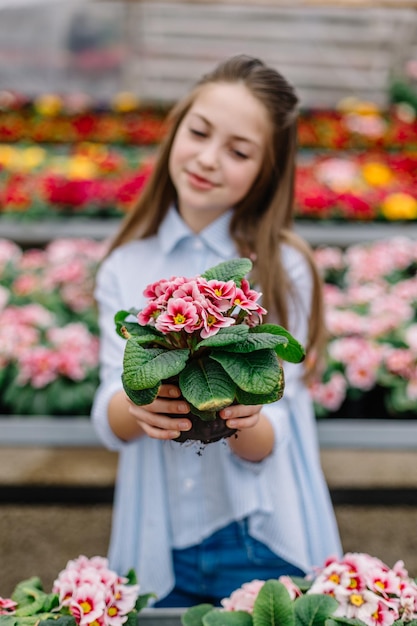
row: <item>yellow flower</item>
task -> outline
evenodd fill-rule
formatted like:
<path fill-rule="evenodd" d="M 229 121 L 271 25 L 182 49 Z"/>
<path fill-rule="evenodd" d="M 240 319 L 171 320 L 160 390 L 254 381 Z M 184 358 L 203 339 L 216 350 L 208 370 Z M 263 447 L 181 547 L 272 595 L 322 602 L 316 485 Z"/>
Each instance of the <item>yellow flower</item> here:
<path fill-rule="evenodd" d="M 16 148 L 6 144 L 0 144 L 0 166 L 9 169 L 13 169 L 15 165 L 18 160 L 18 157 Z"/>
<path fill-rule="evenodd" d="M 42 115 L 52 117 L 57 115 L 61 111 L 62 107 L 62 101 L 60 97 L 54 94 L 44 94 L 35 99 L 34 103 L 34 107 L 36 111 Z"/>
<path fill-rule="evenodd" d="M 130 92 L 119 92 L 113 99 L 113 107 L 115 111 L 122 112 L 129 112 L 134 110 L 138 108 L 139 104 L 139 100 L 136 95 Z"/>
<path fill-rule="evenodd" d="M 409 194 L 399 192 L 397 193 L 393 193 L 387 196 L 383 201 L 381 207 L 382 214 L 389 220 L 410 220 L 417 219 L 417 200 Z"/>
<path fill-rule="evenodd" d="M 46 154 L 44 149 L 38 146 L 32 146 L 22 150 L 21 157 L 21 166 L 25 171 L 34 169 L 43 163 Z"/>
<path fill-rule="evenodd" d="M 379 110 L 378 106 L 374 103 L 369 101 L 362 101 L 355 97 L 351 96 L 343 99 L 339 102 L 337 106 L 338 110 L 344 113 L 355 113 L 359 115 L 379 115 Z"/>
<path fill-rule="evenodd" d="M 362 175 L 365 180 L 369 185 L 377 187 L 380 186 L 386 186 L 392 179 L 393 175 L 391 170 L 385 165 L 381 163 L 375 162 L 368 162 L 363 165 L 362 170 Z"/>
<path fill-rule="evenodd" d="M 67 174 L 69 179 L 79 179 L 86 180 L 95 178 L 97 174 L 98 170 L 95 164 L 88 157 L 81 155 L 77 155 L 69 160 Z"/>

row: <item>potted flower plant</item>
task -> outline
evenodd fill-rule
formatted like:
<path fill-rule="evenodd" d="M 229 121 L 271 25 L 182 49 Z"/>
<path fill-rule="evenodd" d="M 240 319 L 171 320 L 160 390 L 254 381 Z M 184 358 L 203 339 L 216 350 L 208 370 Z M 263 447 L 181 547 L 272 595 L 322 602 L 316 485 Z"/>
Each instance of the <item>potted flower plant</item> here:
<path fill-rule="evenodd" d="M 44 590 L 41 580 L 36 576 L 18 583 L 10 599 L 0 597 L 0 626 L 123 626 L 136 626 L 138 612 L 148 604 L 149 599 L 155 594 L 139 595 L 139 587 L 133 569 L 124 577 L 110 569 L 106 558 L 96 556 L 91 558 L 82 555 L 68 562 L 65 569 L 61 571 L 53 584 L 50 594 Z"/>
<path fill-rule="evenodd" d="M 228 428 L 217 412 L 233 403 L 252 405 L 271 403 L 281 398 L 284 390 L 284 377 L 280 359 L 300 363 L 305 355 L 304 349 L 290 333 L 279 325 L 262 323 L 262 316 L 267 312 L 259 303 L 261 294 L 252 288 L 245 276 L 253 269 L 250 259 L 242 258 L 224 262 L 193 278 L 179 277 L 160 280 L 146 287 L 143 294 L 148 298 L 144 308 L 118 311 L 115 316 L 116 330 L 126 341 L 124 355 L 122 380 L 125 391 L 131 400 L 138 405 L 148 404 L 155 400 L 162 381 L 173 381 L 179 386 L 182 395 L 190 405 L 193 428 L 175 440 L 181 442 L 191 438 L 208 444 L 237 432 Z"/>
<path fill-rule="evenodd" d="M 341 626 L 398 626 L 406 624 L 417 626 L 417 584 L 408 574 L 402 561 L 398 561 L 392 569 L 379 559 L 364 553 L 347 553 L 340 559 L 329 559 L 314 577 L 299 578 L 282 576 L 278 579 L 265 581 L 255 580 L 247 583 L 223 600 L 221 609 L 208 604 L 201 604 L 186 610 L 182 617 L 182 626 Z"/>

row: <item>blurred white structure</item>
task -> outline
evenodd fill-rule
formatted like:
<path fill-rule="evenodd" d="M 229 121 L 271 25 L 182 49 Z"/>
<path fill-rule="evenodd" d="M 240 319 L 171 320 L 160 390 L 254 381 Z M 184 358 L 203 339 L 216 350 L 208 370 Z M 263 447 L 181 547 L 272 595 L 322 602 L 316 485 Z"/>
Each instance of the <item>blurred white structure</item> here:
<path fill-rule="evenodd" d="M 257 56 L 281 70 L 296 85 L 304 106 L 333 106 L 341 99 L 352 95 L 384 105 L 387 100 L 387 91 L 392 75 L 401 71 L 417 42 L 417 10 L 410 5 L 397 8 L 395 1 L 388 7 L 357 3 L 352 6 L 329 4 L 247 2 L 173 2 L 118 0 L 0 0 L 0 89 L 14 89 L 30 95 L 47 91 L 63 93 L 82 91 L 99 98 L 108 98 L 121 89 L 132 91 L 143 100 L 174 101 L 189 89 L 191 84 L 220 60 L 233 54 L 245 53 Z"/>

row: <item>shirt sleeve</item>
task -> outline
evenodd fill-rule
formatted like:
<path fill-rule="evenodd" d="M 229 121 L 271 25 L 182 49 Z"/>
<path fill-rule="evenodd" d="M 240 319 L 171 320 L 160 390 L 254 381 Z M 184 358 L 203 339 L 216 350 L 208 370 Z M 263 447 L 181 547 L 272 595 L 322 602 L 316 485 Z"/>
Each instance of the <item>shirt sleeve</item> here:
<path fill-rule="evenodd" d="M 123 357 L 125 342 L 115 331 L 114 314 L 121 308 L 121 304 L 117 276 L 117 265 L 110 256 L 101 266 L 97 274 L 95 294 L 98 307 L 100 338 L 100 384 L 96 392 L 93 404 L 91 417 L 95 429 L 100 439 L 107 448 L 118 451 L 127 444 L 118 438 L 111 429 L 108 420 L 108 404 L 113 394 L 123 388 L 121 380 Z"/>

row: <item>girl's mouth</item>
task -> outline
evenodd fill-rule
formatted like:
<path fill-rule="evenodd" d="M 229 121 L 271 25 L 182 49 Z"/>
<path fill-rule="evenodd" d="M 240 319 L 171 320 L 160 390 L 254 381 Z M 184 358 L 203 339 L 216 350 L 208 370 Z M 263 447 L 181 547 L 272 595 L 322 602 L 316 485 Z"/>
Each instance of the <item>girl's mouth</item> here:
<path fill-rule="evenodd" d="M 202 190 L 209 190 L 217 186 L 213 182 L 196 174 L 192 172 L 187 172 L 188 179 L 191 186 L 197 189 Z"/>

